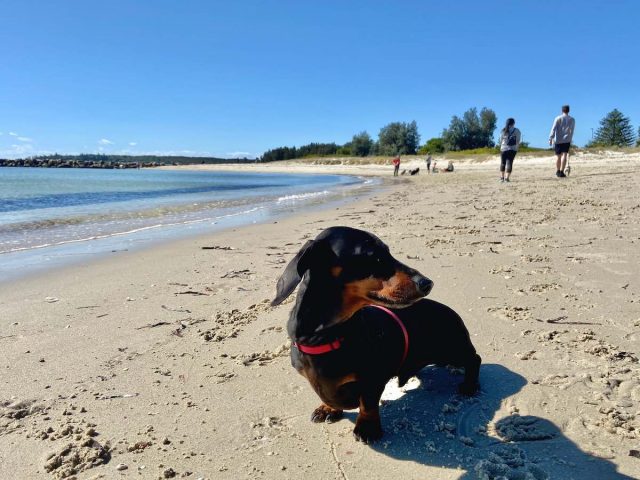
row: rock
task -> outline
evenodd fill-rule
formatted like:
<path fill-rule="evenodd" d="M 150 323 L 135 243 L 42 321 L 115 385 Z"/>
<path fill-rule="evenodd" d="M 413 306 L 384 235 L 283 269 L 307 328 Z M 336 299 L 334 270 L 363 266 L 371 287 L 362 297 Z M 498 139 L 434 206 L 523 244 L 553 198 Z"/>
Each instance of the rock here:
<path fill-rule="evenodd" d="M 128 466 L 126 464 L 120 463 L 114 468 L 118 471 L 123 471 L 128 469 Z"/>

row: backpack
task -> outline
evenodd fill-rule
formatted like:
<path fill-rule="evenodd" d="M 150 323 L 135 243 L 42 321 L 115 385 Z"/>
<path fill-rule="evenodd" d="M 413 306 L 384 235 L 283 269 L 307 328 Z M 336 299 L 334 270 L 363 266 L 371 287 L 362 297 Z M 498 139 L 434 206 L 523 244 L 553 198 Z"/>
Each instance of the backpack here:
<path fill-rule="evenodd" d="M 506 141 L 507 146 L 516 146 L 517 142 L 516 129 L 514 128 L 513 130 L 507 133 L 507 143 Z"/>

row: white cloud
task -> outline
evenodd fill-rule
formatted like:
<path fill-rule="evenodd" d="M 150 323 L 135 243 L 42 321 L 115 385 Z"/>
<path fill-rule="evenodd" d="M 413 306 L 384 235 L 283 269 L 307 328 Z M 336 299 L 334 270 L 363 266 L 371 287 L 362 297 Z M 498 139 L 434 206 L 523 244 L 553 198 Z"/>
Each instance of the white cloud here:
<path fill-rule="evenodd" d="M 9 132 L 10 137 L 11 136 L 13 136 L 17 137 L 18 135 L 17 133 L 13 132 Z"/>
<path fill-rule="evenodd" d="M 137 142 L 129 142 L 129 145 L 132 146 L 136 146 L 137 144 Z"/>
<path fill-rule="evenodd" d="M 241 158 L 254 156 L 249 152 L 237 151 L 235 152 L 230 152 L 225 155 L 226 157 L 233 158 Z"/>
<path fill-rule="evenodd" d="M 25 156 L 33 155 L 35 153 L 32 145 L 28 144 L 11 144 L 10 149 L 4 150 L 5 151 L 0 150 L 0 157 L 19 158 Z"/>
<path fill-rule="evenodd" d="M 21 136 L 17 137 L 17 140 L 23 142 L 32 142 L 33 140 L 31 138 L 27 137 L 19 137 Z"/>
<path fill-rule="evenodd" d="M 98 143 L 101 145 L 112 145 L 115 143 L 105 138 L 103 138 L 98 141 Z"/>

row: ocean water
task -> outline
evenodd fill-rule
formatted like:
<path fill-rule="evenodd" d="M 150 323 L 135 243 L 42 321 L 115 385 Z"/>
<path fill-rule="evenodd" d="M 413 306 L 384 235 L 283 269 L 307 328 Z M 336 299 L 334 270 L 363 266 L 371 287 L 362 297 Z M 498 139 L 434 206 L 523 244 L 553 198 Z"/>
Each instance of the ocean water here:
<path fill-rule="evenodd" d="M 141 169 L 111 170 L 75 169 L 0 168 L 0 281 L 39 269 L 87 259 L 98 254 L 141 247 L 154 242 L 214 231 L 220 229 L 268 220 L 328 202 L 337 202 L 368 183 L 362 178 L 336 175 L 318 175 Z"/>

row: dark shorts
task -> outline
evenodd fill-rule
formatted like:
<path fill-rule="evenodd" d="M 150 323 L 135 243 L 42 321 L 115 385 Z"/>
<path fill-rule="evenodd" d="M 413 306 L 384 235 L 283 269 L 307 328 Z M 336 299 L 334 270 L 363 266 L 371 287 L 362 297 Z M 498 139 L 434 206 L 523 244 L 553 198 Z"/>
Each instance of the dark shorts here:
<path fill-rule="evenodd" d="M 556 143 L 555 146 L 555 153 L 557 154 L 568 153 L 570 148 L 571 143 Z"/>

